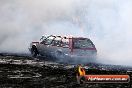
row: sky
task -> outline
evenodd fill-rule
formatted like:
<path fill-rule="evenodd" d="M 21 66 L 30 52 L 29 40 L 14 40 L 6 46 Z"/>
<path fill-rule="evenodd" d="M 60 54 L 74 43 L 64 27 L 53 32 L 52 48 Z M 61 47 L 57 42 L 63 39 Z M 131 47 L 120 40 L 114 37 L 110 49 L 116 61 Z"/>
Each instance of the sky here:
<path fill-rule="evenodd" d="M 42 35 L 49 35 L 53 34 L 58 35 L 69 35 L 87 37 L 91 39 L 94 43 L 98 51 L 98 59 L 100 62 L 113 64 L 130 65 L 131 65 L 132 59 L 132 37 L 132 2 L 131 0 L 0 0 L 0 42 L 0 52 L 26 53 L 29 53 L 28 48 L 31 41 L 38 41 Z"/>

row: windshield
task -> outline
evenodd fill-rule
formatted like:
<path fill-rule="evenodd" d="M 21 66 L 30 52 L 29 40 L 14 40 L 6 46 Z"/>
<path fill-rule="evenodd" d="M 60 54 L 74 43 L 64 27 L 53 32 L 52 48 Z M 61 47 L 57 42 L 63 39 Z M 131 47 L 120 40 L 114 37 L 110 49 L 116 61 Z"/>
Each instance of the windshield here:
<path fill-rule="evenodd" d="M 44 36 L 42 36 L 40 40 L 41 41 L 43 41 L 47 38 Z"/>
<path fill-rule="evenodd" d="M 94 48 L 94 46 L 91 40 L 89 39 L 74 39 L 73 44 L 74 48 Z"/>
<path fill-rule="evenodd" d="M 46 45 L 50 45 L 55 38 L 55 36 L 51 36 L 47 38 L 45 42 Z"/>

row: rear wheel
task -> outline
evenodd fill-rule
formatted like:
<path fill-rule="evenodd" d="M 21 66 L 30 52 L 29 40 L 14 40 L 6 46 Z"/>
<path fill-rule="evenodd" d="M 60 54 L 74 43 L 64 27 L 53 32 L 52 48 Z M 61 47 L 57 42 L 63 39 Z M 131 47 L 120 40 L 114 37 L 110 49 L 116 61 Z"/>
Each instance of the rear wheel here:
<path fill-rule="evenodd" d="M 55 54 L 56 59 L 59 59 L 59 61 L 63 61 L 64 59 L 64 53 L 63 53 L 60 51 L 56 51 Z"/>

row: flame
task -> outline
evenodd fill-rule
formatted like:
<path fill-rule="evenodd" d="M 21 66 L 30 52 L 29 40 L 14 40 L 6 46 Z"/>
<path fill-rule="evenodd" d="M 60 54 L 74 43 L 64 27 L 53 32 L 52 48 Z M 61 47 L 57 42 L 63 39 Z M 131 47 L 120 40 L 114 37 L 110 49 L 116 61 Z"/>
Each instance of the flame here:
<path fill-rule="evenodd" d="M 84 76 L 86 73 L 84 69 L 85 68 L 83 68 L 80 66 L 79 65 L 78 70 L 80 76 Z"/>

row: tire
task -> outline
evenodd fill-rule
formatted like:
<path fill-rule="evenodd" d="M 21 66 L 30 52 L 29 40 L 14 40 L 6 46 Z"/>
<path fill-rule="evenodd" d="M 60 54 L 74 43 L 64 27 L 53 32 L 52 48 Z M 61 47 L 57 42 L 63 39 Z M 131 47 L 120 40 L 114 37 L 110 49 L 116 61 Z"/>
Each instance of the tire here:
<path fill-rule="evenodd" d="M 39 54 L 37 49 L 35 45 L 33 45 L 31 51 L 32 56 L 35 57 Z"/>
<path fill-rule="evenodd" d="M 58 60 L 63 61 L 64 57 L 64 53 L 63 53 L 60 51 L 56 51 L 55 54 L 56 59 L 60 59 Z"/>

